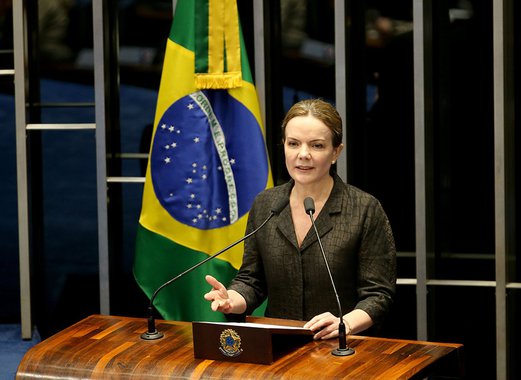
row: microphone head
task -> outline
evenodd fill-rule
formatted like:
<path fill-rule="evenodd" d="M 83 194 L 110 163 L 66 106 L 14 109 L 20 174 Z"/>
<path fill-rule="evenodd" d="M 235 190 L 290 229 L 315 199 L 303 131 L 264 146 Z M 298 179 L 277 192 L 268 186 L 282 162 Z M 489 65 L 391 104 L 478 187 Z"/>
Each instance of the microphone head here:
<path fill-rule="evenodd" d="M 315 206 L 314 201 L 311 197 L 306 197 L 304 200 L 304 207 L 307 214 L 314 214 L 315 210 Z"/>
<path fill-rule="evenodd" d="M 271 212 L 276 215 L 280 214 L 280 213 L 285 207 L 289 202 L 289 198 L 283 198 L 276 202 L 271 206 Z"/>

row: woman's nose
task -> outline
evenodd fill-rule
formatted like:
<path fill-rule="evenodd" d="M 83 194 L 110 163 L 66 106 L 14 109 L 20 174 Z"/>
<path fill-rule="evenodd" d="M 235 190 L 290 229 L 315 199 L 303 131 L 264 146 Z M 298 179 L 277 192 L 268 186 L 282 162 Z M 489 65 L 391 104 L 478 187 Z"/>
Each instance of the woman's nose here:
<path fill-rule="evenodd" d="M 308 150 L 307 146 L 303 145 L 300 150 L 299 153 L 299 158 L 305 159 L 309 159 L 310 157 L 309 148 Z"/>

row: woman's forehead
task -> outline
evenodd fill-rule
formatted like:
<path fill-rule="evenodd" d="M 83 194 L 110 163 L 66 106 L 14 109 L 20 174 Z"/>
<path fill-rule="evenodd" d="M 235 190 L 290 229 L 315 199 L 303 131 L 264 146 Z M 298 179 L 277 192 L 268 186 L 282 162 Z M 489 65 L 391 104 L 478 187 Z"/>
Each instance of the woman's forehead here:
<path fill-rule="evenodd" d="M 285 132 L 286 132 L 286 137 L 301 136 L 312 136 L 317 137 L 328 138 L 332 136 L 330 129 L 320 120 L 315 117 L 307 115 L 309 116 L 298 116 L 290 120 L 287 124 Z"/>

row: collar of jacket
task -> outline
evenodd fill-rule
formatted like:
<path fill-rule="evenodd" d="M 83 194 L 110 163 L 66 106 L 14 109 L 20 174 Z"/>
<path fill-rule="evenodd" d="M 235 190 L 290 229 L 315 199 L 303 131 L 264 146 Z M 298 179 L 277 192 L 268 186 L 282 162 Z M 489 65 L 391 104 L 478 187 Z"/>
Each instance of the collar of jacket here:
<path fill-rule="evenodd" d="M 344 194 L 343 188 L 344 184 L 341 178 L 335 174 L 334 177 L 334 185 L 330 195 L 319 215 L 315 220 L 316 227 L 321 238 L 333 228 L 333 223 L 331 215 L 341 212 Z M 291 214 L 291 210 L 289 204 L 282 210 L 277 219 L 277 227 L 286 238 L 296 248 L 302 252 L 308 247 L 318 241 L 312 226 L 303 241 L 301 246 L 299 247 L 297 242 Z M 289 199 L 290 193 L 295 181 L 291 180 L 282 186 L 282 190 L 273 203 L 275 203 L 281 198 L 285 197 Z"/>

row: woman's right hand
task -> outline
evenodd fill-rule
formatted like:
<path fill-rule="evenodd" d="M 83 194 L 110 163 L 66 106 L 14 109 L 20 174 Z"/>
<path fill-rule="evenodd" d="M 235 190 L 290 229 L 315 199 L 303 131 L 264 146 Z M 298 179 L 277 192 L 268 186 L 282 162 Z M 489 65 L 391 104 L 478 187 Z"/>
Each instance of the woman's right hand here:
<path fill-rule="evenodd" d="M 233 305 L 227 290 L 224 285 L 212 276 L 210 275 L 206 275 L 205 278 L 208 284 L 212 286 L 212 290 L 205 294 L 204 297 L 207 300 L 211 302 L 211 309 L 214 311 L 219 311 L 225 313 L 229 313 L 233 310 Z"/>

